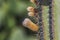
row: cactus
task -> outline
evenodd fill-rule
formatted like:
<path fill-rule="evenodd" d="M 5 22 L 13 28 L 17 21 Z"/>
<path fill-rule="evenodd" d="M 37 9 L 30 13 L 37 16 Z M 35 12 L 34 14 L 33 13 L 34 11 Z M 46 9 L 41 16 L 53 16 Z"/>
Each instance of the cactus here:
<path fill-rule="evenodd" d="M 31 2 L 33 3 L 36 4 L 36 8 L 30 7 L 27 8 L 28 11 L 30 12 L 28 14 L 29 16 L 34 16 L 36 19 L 37 20 L 37 24 L 39 28 L 38 31 L 37 30 L 38 38 L 39 40 L 57 40 L 57 38 L 56 38 L 56 30 L 54 29 L 55 28 L 55 25 L 54 24 L 56 23 L 54 21 L 56 21 L 54 20 L 54 14 L 55 12 L 54 11 L 56 11 L 54 10 L 54 6 L 55 4 L 54 4 L 54 0 L 30 0 L 30 2 Z M 45 24 L 44 24 L 44 21 L 43 18 L 45 18 L 43 17 L 43 13 L 45 13 L 43 12 L 44 9 L 43 8 L 44 8 L 44 6 L 48 6 L 48 8 L 49 9 L 48 12 L 49 14 L 48 14 L 48 18 L 49 20 L 48 21 L 46 20 L 48 22 L 48 27 L 50 27 L 48 28 L 48 31 L 49 32 L 48 35 L 46 34 L 46 31 L 45 30 L 46 27 L 44 27 Z M 47 35 L 48 38 L 45 38 L 46 36 Z M 44 4 L 44 3 L 46 3 Z M 33 26 L 34 27 L 34 26 Z M 49 39 L 48 38 L 49 38 Z"/>

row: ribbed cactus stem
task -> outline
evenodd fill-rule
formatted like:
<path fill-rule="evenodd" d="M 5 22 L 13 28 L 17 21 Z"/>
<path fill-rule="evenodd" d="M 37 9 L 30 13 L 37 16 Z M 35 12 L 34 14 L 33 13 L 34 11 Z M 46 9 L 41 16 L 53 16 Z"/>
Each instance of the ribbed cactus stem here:
<path fill-rule="evenodd" d="M 45 37 L 44 37 L 45 36 L 44 33 L 45 31 L 44 32 L 43 15 L 42 14 L 43 13 L 43 10 L 42 9 L 43 9 L 44 1 L 46 2 L 47 1 L 48 5 L 47 6 L 49 6 L 49 22 L 48 23 L 49 23 L 49 33 L 51 34 L 49 35 L 50 40 L 54 40 L 54 19 L 53 19 L 53 0 L 46 0 L 46 1 L 45 0 L 31 0 L 31 2 L 32 2 L 36 4 L 36 8 L 32 8 L 30 6 L 29 11 L 32 11 L 31 13 L 29 13 L 29 15 L 32 14 L 32 12 L 34 12 L 33 16 L 34 15 L 34 17 L 36 17 L 38 19 L 37 22 L 39 27 L 39 30 L 38 30 L 38 40 L 45 40 Z M 31 10 L 30 9 L 31 9 Z M 33 10 L 32 10 L 33 9 Z M 37 15 L 36 15 L 37 14 Z"/>

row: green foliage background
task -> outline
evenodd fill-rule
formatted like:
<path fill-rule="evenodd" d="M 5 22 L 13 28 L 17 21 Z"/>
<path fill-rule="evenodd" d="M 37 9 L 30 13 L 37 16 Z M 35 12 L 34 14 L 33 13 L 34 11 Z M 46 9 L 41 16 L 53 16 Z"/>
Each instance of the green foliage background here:
<path fill-rule="evenodd" d="M 30 5 L 34 5 L 30 3 L 29 0 L 0 0 L 0 40 L 34 40 L 36 38 L 31 35 L 34 35 L 34 31 L 33 33 L 32 31 L 28 29 L 23 27 L 22 22 L 24 19 L 25 18 L 27 17 L 27 12 L 26 8 Z M 27 30 L 28 30 L 28 31 L 27 32 Z"/>
<path fill-rule="evenodd" d="M 0 40 L 36 40 L 36 37 L 35 35 L 34 32 L 31 31 L 32 31 L 26 28 L 24 28 L 24 26 L 22 25 L 22 22 L 24 20 L 24 18 L 29 17 L 27 16 L 27 10 L 26 9 L 28 6 L 34 6 L 34 4 L 31 3 L 30 2 L 29 0 L 0 0 Z M 54 2 L 55 4 L 54 5 L 56 6 L 54 8 L 55 8 L 55 11 L 54 12 L 55 12 L 55 25 L 56 25 L 55 30 L 57 35 L 58 34 L 59 36 L 58 36 L 58 39 L 60 37 L 59 33 L 60 34 L 60 30 L 59 29 L 60 29 L 60 4 L 59 3 L 60 3 L 60 0 L 54 0 Z M 47 18 L 47 14 L 46 13 L 48 9 L 48 8 L 46 8 L 47 6 L 44 7 L 47 10 L 45 10 L 43 15 L 44 15 L 45 31 L 46 31 L 46 33 L 49 34 L 47 33 L 48 27 L 47 25 L 48 23 L 47 23 L 46 18 Z M 45 12 L 46 11 L 46 12 Z M 48 39 L 47 40 L 48 40 Z"/>

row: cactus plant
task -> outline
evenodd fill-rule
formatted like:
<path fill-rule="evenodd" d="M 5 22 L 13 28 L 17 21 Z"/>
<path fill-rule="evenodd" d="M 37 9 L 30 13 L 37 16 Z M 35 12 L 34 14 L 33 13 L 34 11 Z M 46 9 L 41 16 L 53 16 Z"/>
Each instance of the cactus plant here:
<path fill-rule="evenodd" d="M 54 15 L 55 11 L 54 13 L 55 9 L 54 10 L 55 6 L 55 1 L 53 0 L 29 0 L 33 3 L 36 4 L 36 8 L 31 7 L 27 8 L 30 9 L 27 11 L 31 12 L 29 14 L 29 16 L 33 16 L 31 15 L 35 16 L 35 17 L 37 20 L 37 24 L 39 28 L 37 34 L 38 32 L 38 39 L 41 40 L 57 40 L 58 39 L 56 33 L 57 35 L 55 28 L 55 24 L 54 26 L 55 22 L 55 19 L 54 21 L 55 13 Z M 45 17 L 43 17 L 44 13 L 43 15 L 44 11 L 43 13 L 44 8 L 43 10 L 44 6 L 46 6 L 48 9 L 48 14 L 49 12 L 48 17 L 48 21 L 46 20 L 48 23 L 48 36 L 46 33 L 45 28 L 46 28 L 45 25 L 43 18 Z M 47 35 L 48 38 L 45 38 L 46 36 Z M 44 3 L 45 3 L 45 4 L 44 5 Z M 34 26 L 33 25 L 33 27 L 34 27 Z"/>

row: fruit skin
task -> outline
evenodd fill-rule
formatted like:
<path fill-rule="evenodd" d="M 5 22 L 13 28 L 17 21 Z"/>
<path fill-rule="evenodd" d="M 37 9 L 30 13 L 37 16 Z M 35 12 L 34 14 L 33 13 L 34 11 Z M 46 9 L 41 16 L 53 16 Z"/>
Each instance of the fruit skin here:
<path fill-rule="evenodd" d="M 34 8 L 33 7 L 29 7 L 28 6 L 27 11 L 32 12 L 34 12 Z"/>
<path fill-rule="evenodd" d="M 30 0 L 30 2 L 35 3 L 35 0 Z"/>
<path fill-rule="evenodd" d="M 23 25 L 33 31 L 37 32 L 38 30 L 39 29 L 37 25 L 32 22 L 29 18 L 27 18 L 23 21 Z"/>
<path fill-rule="evenodd" d="M 30 12 L 29 11 L 28 16 L 34 16 L 34 12 Z"/>

